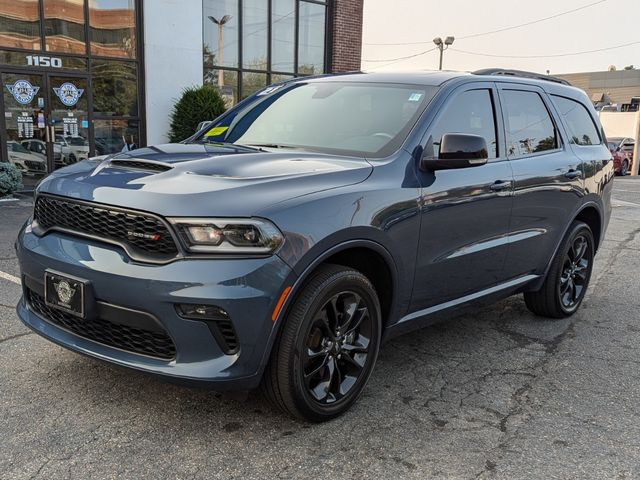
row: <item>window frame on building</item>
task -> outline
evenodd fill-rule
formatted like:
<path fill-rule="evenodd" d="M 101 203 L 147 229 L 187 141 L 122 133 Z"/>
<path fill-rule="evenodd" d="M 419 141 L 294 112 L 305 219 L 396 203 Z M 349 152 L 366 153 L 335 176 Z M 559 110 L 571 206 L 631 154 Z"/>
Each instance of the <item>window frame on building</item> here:
<path fill-rule="evenodd" d="M 90 0 L 83 0 L 84 22 L 84 40 L 85 46 L 83 54 L 76 54 L 47 50 L 47 44 L 45 6 L 45 0 L 38 0 L 39 21 L 39 49 L 29 49 L 0 46 L 0 71 L 8 73 L 33 73 L 62 76 L 66 75 L 83 78 L 87 80 L 90 155 L 96 155 L 94 121 L 121 121 L 129 123 L 137 123 L 138 146 L 146 145 L 144 55 L 143 0 L 133 0 L 134 12 L 134 34 L 133 57 L 125 57 L 97 55 L 92 52 L 92 31 L 89 4 Z M 95 96 L 94 83 L 94 74 L 92 65 L 95 61 L 122 62 L 133 65 L 136 73 L 136 94 L 137 110 L 136 115 L 107 115 L 94 113 Z M 29 65 L 24 59 L 31 56 L 38 57 L 58 58 L 62 60 L 62 68 L 39 65 Z"/>
<path fill-rule="evenodd" d="M 228 72 L 234 72 L 238 82 L 232 86 L 235 93 L 234 103 L 237 103 L 248 96 L 246 90 L 243 79 L 244 74 L 264 74 L 266 78 L 265 86 L 287 78 L 321 74 L 328 72 L 330 67 L 331 50 L 333 0 L 294 0 L 294 34 L 293 71 L 272 68 L 273 52 L 273 5 L 276 0 L 264 0 L 267 6 L 267 29 L 266 33 L 267 43 L 265 69 L 248 68 L 243 65 L 244 42 L 243 31 L 243 14 L 244 2 L 249 0 L 237 0 L 237 9 L 233 14 L 237 16 L 237 36 L 234 40 L 237 44 L 237 66 L 220 66 L 208 61 L 205 52 L 207 44 L 205 33 L 205 26 L 213 28 L 214 24 L 208 18 L 206 8 L 217 0 L 203 0 L 202 7 L 202 20 L 203 70 L 203 83 L 216 85 L 217 74 L 212 74 L 219 71 Z M 300 71 L 300 4 L 309 4 L 325 7 L 323 24 L 324 28 L 322 71 L 311 74 Z M 211 58 L 217 49 L 212 49 Z"/>

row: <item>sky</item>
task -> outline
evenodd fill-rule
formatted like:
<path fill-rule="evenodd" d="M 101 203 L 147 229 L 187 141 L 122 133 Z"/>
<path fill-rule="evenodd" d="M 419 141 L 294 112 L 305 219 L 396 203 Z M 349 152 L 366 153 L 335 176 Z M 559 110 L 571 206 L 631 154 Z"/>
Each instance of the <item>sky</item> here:
<path fill-rule="evenodd" d="M 438 69 L 438 50 L 420 54 L 435 47 L 433 37 L 456 36 L 453 46 L 444 52 L 443 69 L 467 71 L 493 67 L 510 68 L 555 74 L 591 71 L 606 71 L 611 64 L 620 69 L 631 64 L 640 69 L 640 0 L 446 0 L 442 1 L 424 0 L 364 0 L 362 67 L 364 71 L 412 71 Z M 577 55 L 563 55 L 599 49 L 608 50 Z M 511 29 L 506 28 L 532 22 L 536 23 Z M 609 48 L 633 42 L 638 43 L 619 48 Z M 404 43 L 401 45 L 378 45 L 389 43 Z M 419 54 L 404 60 L 394 59 Z M 535 58 L 513 58 L 526 56 Z"/>

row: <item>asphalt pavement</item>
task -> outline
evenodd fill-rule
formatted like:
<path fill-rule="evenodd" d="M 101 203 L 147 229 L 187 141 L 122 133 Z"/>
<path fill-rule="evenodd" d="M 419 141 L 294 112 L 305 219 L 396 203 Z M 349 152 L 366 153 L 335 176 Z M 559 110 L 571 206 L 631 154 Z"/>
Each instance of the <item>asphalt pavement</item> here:
<path fill-rule="evenodd" d="M 235 479 L 292 478 L 539 479 L 640 479 L 640 208 L 640 179 L 616 178 L 613 214 L 604 244 L 599 251 L 588 296 L 579 312 L 569 320 L 550 321 L 529 314 L 520 295 L 384 344 L 369 386 L 355 407 L 340 419 L 321 425 L 302 424 L 270 409 L 257 394 L 241 399 L 167 384 L 141 374 L 121 369 L 72 353 L 33 334 L 19 322 L 14 310 L 21 288 L 11 280 L 19 274 L 13 244 L 17 229 L 31 211 L 29 200 L 0 204 L 0 277 L 0 479 L 116 478 Z"/>

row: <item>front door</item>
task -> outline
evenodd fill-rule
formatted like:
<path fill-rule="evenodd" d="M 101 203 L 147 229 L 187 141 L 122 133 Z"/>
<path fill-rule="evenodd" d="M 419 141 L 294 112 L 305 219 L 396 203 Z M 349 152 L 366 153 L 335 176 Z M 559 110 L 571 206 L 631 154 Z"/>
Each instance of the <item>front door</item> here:
<path fill-rule="evenodd" d="M 501 122 L 497 116 L 496 91 L 492 84 L 475 84 L 453 93 L 428 131 L 424 154 L 438 158 L 441 137 L 448 133 L 463 133 L 479 135 L 485 138 L 488 146 L 489 160 L 486 165 L 459 169 L 418 172 L 422 187 L 421 204 L 421 227 L 411 310 L 417 312 L 458 299 L 494 286 L 503 279 L 503 270 L 508 248 L 508 234 L 512 203 L 512 171 L 502 146 Z"/>
<path fill-rule="evenodd" d="M 0 121 L 3 128 L 0 136 L 2 147 L 0 154 L 2 160 L 12 163 L 21 171 L 25 190 L 33 189 L 40 179 L 57 168 L 76 162 L 89 156 L 89 132 L 87 88 L 87 79 L 83 77 L 46 74 L 14 72 L 3 72 L 0 77 L 2 83 L 4 115 Z"/>

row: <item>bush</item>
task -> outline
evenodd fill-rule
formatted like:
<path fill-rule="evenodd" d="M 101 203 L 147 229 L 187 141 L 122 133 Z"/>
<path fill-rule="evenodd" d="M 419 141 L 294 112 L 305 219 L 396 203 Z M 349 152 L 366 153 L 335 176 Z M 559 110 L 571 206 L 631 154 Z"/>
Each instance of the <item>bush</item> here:
<path fill-rule="evenodd" d="M 22 181 L 22 175 L 19 169 L 14 165 L 10 163 L 0 162 L 0 197 L 7 196 L 23 188 Z"/>
<path fill-rule="evenodd" d="M 205 85 L 200 87 L 187 88 L 183 92 L 181 97 L 175 105 L 171 117 L 170 132 L 169 137 L 171 142 L 179 142 L 191 136 L 195 133 L 199 123 L 203 121 L 213 120 L 226 111 L 224 102 L 217 88 L 210 85 Z"/>

